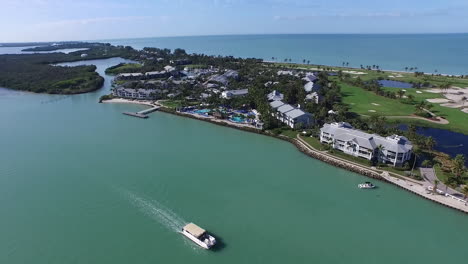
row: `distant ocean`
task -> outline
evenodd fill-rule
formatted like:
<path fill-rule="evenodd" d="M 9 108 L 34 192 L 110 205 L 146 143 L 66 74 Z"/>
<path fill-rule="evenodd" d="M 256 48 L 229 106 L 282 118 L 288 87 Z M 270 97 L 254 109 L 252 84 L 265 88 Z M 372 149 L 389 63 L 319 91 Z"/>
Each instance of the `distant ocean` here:
<path fill-rule="evenodd" d="M 379 65 L 382 69 L 404 71 L 404 67 L 417 67 L 419 71 L 434 73 L 436 69 L 438 73 L 455 74 L 468 74 L 468 34 L 365 34 L 361 35 L 351 34 L 308 34 L 306 35 L 238 35 L 216 36 L 168 37 L 130 39 L 102 40 L 117 45 L 128 45 L 138 49 L 145 47 L 173 48 L 183 48 L 192 53 L 202 53 L 210 55 L 231 55 L 237 57 L 252 57 L 270 60 L 274 57 L 279 61 L 290 59 L 295 63 L 309 60 L 311 64 L 341 66 L 343 62 L 349 62 L 349 66 L 356 67 L 363 65 Z"/>

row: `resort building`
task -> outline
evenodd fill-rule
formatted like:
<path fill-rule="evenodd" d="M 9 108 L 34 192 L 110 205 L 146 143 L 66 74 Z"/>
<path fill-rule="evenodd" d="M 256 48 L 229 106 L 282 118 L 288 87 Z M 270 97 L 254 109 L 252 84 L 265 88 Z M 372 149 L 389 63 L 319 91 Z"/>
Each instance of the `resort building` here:
<path fill-rule="evenodd" d="M 275 90 L 273 91 L 267 95 L 268 102 L 269 101 L 279 101 L 283 100 L 284 96 L 283 94 Z"/>
<path fill-rule="evenodd" d="M 164 71 L 155 71 L 151 72 L 147 72 L 146 71 L 145 76 L 147 79 L 158 78 L 164 78 L 169 76 L 168 72 Z"/>
<path fill-rule="evenodd" d="M 277 75 L 291 75 L 291 76 L 295 74 L 291 71 L 279 70 L 277 73 Z"/>
<path fill-rule="evenodd" d="M 285 104 L 281 101 L 274 101 L 270 103 L 270 105 L 274 112 L 272 116 L 276 117 L 276 119 L 283 123 L 292 128 L 303 127 L 309 127 L 315 123 L 314 119 L 312 114 L 306 112 L 300 109 L 294 107 L 288 104 Z"/>
<path fill-rule="evenodd" d="M 144 76 L 144 74 L 142 73 L 121 73 L 117 75 L 116 79 L 123 80 L 138 80 L 143 78 Z"/>
<path fill-rule="evenodd" d="M 321 96 L 316 92 L 312 92 L 314 93 L 307 94 L 305 100 L 309 102 L 315 102 L 313 103 L 317 104 L 323 99 L 322 96 Z"/>
<path fill-rule="evenodd" d="M 158 98 L 157 91 L 148 89 L 133 89 L 121 87 L 120 87 L 112 89 L 112 93 L 113 95 L 118 97 L 134 99 L 147 100 L 153 100 Z"/>
<path fill-rule="evenodd" d="M 223 91 L 221 95 L 221 97 L 227 99 L 231 99 L 235 97 L 239 97 L 244 96 L 248 94 L 248 89 L 241 89 L 237 90 L 231 90 Z"/>
<path fill-rule="evenodd" d="M 238 77 L 238 72 L 234 70 L 229 70 L 224 73 L 225 74 L 219 75 L 215 75 L 211 76 L 208 82 L 212 82 L 219 83 L 224 86 L 227 86 L 229 83 L 229 79 L 237 79 Z"/>
<path fill-rule="evenodd" d="M 342 122 L 337 123 L 326 124 L 321 128 L 320 139 L 321 142 L 329 144 L 334 148 L 353 156 L 360 157 L 370 160 L 375 158 L 382 162 L 391 164 L 394 166 L 402 166 L 404 162 L 411 159 L 413 145 L 406 137 L 395 135 L 384 137 L 375 134 L 371 134 L 355 129 L 348 123 Z"/>
<path fill-rule="evenodd" d="M 314 82 L 319 79 L 317 78 L 319 77 L 317 77 L 312 73 L 306 73 L 306 76 L 302 79 L 305 80 L 307 82 Z"/>

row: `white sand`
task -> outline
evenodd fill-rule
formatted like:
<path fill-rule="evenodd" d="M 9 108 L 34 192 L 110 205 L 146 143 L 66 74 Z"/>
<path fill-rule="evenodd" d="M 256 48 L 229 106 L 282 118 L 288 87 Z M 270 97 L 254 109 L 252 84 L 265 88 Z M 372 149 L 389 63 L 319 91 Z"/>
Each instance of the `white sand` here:
<path fill-rule="evenodd" d="M 121 98 L 114 98 L 112 99 L 103 101 L 102 103 L 119 103 L 136 104 L 150 106 L 152 106 L 152 108 L 155 104 L 154 105 L 152 101 L 140 100 L 133 100 Z"/>
<path fill-rule="evenodd" d="M 468 108 L 463 108 L 465 109 L 462 109 L 463 112 L 468 113 Z"/>
<path fill-rule="evenodd" d="M 375 103 L 371 103 L 373 104 L 371 105 L 380 106 L 380 104 Z"/>
<path fill-rule="evenodd" d="M 416 93 L 421 94 L 424 92 L 418 91 L 416 91 Z"/>
<path fill-rule="evenodd" d="M 433 99 L 426 99 L 428 102 L 433 103 L 446 103 L 450 102 L 450 100 L 441 98 L 437 98 Z"/>
<path fill-rule="evenodd" d="M 354 71 L 343 71 L 343 73 L 347 73 L 357 75 L 363 75 L 368 74 L 364 72 Z"/>
<path fill-rule="evenodd" d="M 375 110 L 369 110 L 367 111 L 375 113 L 377 111 Z"/>

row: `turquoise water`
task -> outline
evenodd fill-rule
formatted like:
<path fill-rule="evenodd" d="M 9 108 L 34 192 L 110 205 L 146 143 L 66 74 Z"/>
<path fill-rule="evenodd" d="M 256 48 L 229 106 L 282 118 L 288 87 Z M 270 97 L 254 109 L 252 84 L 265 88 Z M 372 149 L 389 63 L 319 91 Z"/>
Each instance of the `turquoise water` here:
<path fill-rule="evenodd" d="M 252 57 L 270 60 L 274 57 L 279 61 L 290 58 L 294 62 L 302 62 L 309 59 L 312 64 L 332 65 L 341 66 L 343 62 L 349 62 L 352 67 L 379 65 L 383 69 L 387 69 L 404 71 L 404 67 L 418 67 L 418 71 L 433 73 L 436 69 L 438 73 L 457 74 L 468 74 L 468 34 L 390 34 L 386 35 L 372 34 L 365 35 L 353 34 L 306 34 L 304 35 L 242 35 L 220 36 L 176 37 L 105 40 L 113 44 L 120 45 L 130 45 L 136 48 L 150 47 L 171 48 L 184 48 L 189 52 L 202 53 L 213 55 L 230 55 L 238 57 Z"/>
<path fill-rule="evenodd" d="M 230 120 L 234 122 L 241 123 L 242 123 L 246 120 L 244 118 L 240 117 L 239 117 L 235 116 L 237 117 L 232 117 Z"/>
<path fill-rule="evenodd" d="M 74 96 L 42 95 L 0 89 L 0 209 L 0 263 L 61 263 L 357 263 L 436 263 L 463 262 L 468 256 L 466 249 L 467 215 L 424 200 L 388 184 L 375 182 L 380 187 L 374 191 L 361 191 L 356 185 L 369 179 L 359 175 L 333 167 L 303 155 L 293 145 L 276 139 L 159 112 L 153 113 L 145 120 L 122 115 L 125 110 L 134 112 L 146 108 L 138 105 L 97 103 L 100 96 L 109 93 L 111 77 L 106 76 L 104 87 L 96 92 Z M 204 251 L 177 233 L 182 225 L 190 220 L 206 228 L 223 241 L 217 251 Z M 120 58 L 86 62 L 96 64 L 102 76 L 106 67 L 125 61 Z"/>
<path fill-rule="evenodd" d="M 209 109 L 203 109 L 199 110 L 195 110 L 194 112 L 196 113 L 203 114 L 211 112 L 211 110 Z"/>

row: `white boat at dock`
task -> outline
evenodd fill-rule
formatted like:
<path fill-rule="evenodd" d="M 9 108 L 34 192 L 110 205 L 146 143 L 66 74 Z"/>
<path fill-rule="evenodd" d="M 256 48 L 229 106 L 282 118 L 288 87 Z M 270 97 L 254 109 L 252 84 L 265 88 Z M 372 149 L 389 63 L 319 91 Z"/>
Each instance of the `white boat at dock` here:
<path fill-rule="evenodd" d="M 212 236 L 206 232 L 206 230 L 192 223 L 189 223 L 182 228 L 182 232 L 181 233 L 188 238 L 203 248 L 208 249 L 212 248 L 216 243 L 216 239 Z"/>

